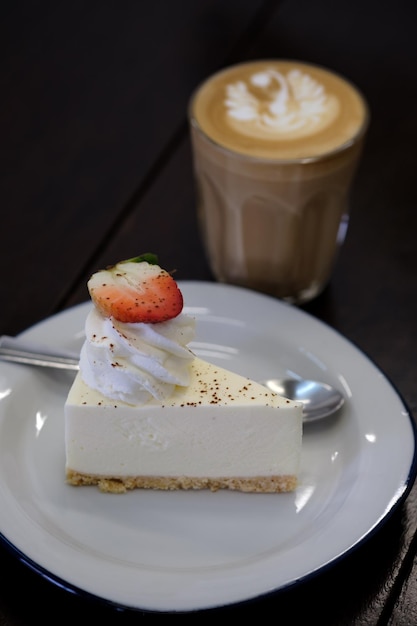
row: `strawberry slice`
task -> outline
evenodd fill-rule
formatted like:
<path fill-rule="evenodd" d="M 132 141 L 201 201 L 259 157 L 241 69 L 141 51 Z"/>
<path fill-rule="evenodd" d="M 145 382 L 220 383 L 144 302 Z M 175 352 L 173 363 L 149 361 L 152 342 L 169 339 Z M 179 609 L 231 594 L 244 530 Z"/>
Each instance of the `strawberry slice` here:
<path fill-rule="evenodd" d="M 134 323 L 158 323 L 174 318 L 183 310 L 183 297 L 173 277 L 159 266 L 155 255 L 147 254 L 142 256 L 123 261 L 93 274 L 88 283 L 89 293 L 94 304 L 105 317 L 113 317 L 121 322 Z"/>

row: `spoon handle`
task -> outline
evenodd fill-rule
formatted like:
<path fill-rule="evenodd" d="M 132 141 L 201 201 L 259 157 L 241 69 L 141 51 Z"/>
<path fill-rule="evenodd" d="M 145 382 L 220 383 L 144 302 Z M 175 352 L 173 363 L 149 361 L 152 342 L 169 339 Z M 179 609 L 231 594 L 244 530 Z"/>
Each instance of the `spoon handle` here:
<path fill-rule="evenodd" d="M 79 358 L 74 354 L 52 351 L 49 353 L 47 348 L 40 349 L 37 347 L 17 338 L 4 335 L 0 337 L 0 360 L 31 365 L 71 370 L 75 371 L 79 369 Z"/>

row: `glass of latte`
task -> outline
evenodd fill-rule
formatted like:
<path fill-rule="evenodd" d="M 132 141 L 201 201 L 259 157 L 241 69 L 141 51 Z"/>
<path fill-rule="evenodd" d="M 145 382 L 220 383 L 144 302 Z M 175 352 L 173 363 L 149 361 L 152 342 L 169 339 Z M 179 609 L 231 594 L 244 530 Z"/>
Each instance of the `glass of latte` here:
<path fill-rule="evenodd" d="M 296 61 L 264 60 L 240 64 L 225 69 L 206 80 L 191 97 L 189 113 L 197 194 L 198 217 L 209 262 L 217 280 L 261 291 L 297 304 L 305 303 L 319 294 L 329 282 L 337 252 L 346 232 L 349 210 L 349 191 L 360 154 L 369 119 L 367 104 L 357 89 L 346 79 L 322 67 Z"/>

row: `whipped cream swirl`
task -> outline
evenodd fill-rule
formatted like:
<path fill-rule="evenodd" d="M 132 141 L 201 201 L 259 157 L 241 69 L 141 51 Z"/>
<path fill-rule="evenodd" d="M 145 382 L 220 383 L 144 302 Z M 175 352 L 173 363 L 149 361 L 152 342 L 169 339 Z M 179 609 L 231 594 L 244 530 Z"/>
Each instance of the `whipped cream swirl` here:
<path fill-rule="evenodd" d="M 194 357 L 187 345 L 195 336 L 195 320 L 183 313 L 172 319 L 161 323 L 122 323 L 112 317 L 104 317 L 94 306 L 87 317 L 85 327 L 86 338 L 80 354 L 80 369 L 81 377 L 88 386 L 100 392 L 106 397 L 135 405 L 145 403 L 152 397 L 161 400 L 168 398 L 176 385 L 188 386 L 190 377 L 190 365 Z"/>

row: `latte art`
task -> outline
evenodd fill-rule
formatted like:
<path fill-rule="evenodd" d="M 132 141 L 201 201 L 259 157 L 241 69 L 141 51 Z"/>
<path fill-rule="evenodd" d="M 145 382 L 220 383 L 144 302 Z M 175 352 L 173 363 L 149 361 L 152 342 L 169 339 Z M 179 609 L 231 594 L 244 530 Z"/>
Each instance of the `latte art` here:
<path fill-rule="evenodd" d="M 299 138 L 320 131 L 337 117 L 339 110 L 339 103 L 336 97 L 327 93 L 323 85 L 306 73 L 294 68 L 285 74 L 269 66 L 263 71 L 251 75 L 248 81 L 240 80 L 226 86 L 226 98 L 224 102 L 229 123 L 235 131 L 250 136 L 261 136 L 265 139 L 273 139 L 280 136 L 287 138 Z"/>
<path fill-rule="evenodd" d="M 209 139 L 229 150 L 250 156 L 276 160 L 311 159 L 330 153 L 357 138 L 366 124 L 367 110 L 363 99 L 355 87 L 342 77 L 318 66 L 292 61 L 278 61 L 257 61 L 233 66 L 217 73 L 200 86 L 192 100 L 190 113 L 194 122 Z"/>

